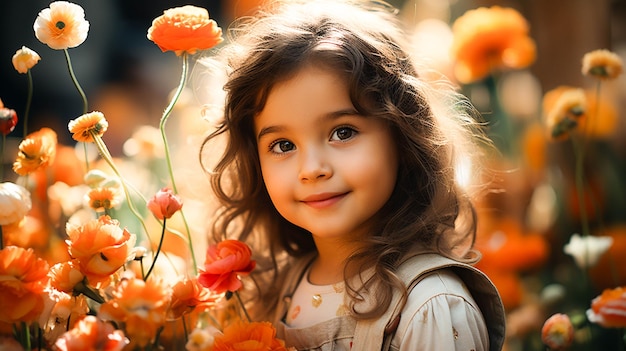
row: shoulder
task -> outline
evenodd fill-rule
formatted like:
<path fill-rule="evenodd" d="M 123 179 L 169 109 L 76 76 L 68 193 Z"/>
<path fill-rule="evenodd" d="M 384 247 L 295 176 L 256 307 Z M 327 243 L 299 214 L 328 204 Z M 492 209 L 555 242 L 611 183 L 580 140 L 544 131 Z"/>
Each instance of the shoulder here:
<path fill-rule="evenodd" d="M 398 327 L 391 344 L 399 350 L 405 350 L 408 344 L 409 348 L 420 345 L 420 349 L 455 349 L 460 345 L 473 347 L 477 350 L 488 350 L 489 336 L 485 320 L 479 307 L 465 283 L 451 268 L 445 268 L 429 273 L 414 286 L 402 311 Z"/>

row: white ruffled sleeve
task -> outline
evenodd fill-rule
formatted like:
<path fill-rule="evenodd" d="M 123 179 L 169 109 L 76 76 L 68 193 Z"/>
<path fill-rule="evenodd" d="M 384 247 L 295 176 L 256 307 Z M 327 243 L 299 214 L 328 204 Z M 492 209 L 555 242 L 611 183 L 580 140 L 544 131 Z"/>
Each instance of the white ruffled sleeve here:
<path fill-rule="evenodd" d="M 430 350 L 465 350 L 484 351 L 489 350 L 489 338 L 485 322 L 481 312 L 460 278 L 450 271 L 444 270 L 429 275 L 419 282 L 412 291 L 402 313 L 399 325 L 392 342 L 392 349 L 401 351 Z"/>

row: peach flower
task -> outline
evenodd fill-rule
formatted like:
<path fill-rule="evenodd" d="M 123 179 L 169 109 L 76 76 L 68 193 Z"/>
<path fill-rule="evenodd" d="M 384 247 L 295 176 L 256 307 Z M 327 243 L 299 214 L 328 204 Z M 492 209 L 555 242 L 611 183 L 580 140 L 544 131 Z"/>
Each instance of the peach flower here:
<path fill-rule="evenodd" d="M 19 222 L 22 220 L 31 209 L 32 205 L 30 192 L 25 188 L 12 182 L 4 182 L 0 184 L 0 225 L 7 225 Z"/>
<path fill-rule="evenodd" d="M 560 86 L 547 92 L 543 98 L 542 108 L 549 137 L 553 140 L 564 140 L 568 138 L 572 132 L 578 129 L 580 122 L 587 113 L 587 98 L 583 89 L 566 86 Z"/>
<path fill-rule="evenodd" d="M 46 289 L 48 293 L 48 301 L 46 301 L 46 311 L 40 315 L 39 324 L 43 330 L 44 338 L 50 342 L 57 340 L 68 328 L 72 328 L 78 320 L 86 315 L 90 311 L 85 295 L 73 296 L 69 294 L 52 289 Z"/>
<path fill-rule="evenodd" d="M 166 323 L 166 315 L 170 300 L 171 288 L 161 279 L 153 277 L 146 281 L 135 278 L 125 279 L 121 281 L 113 292 L 113 299 L 102 304 L 98 313 L 98 317 L 104 320 L 116 322 L 125 332 L 132 342 L 133 346 L 143 347 L 154 341 L 158 331 Z"/>
<path fill-rule="evenodd" d="M 12 59 L 12 63 L 17 72 L 22 74 L 26 74 L 30 69 L 36 65 L 41 58 L 36 52 L 26 46 L 22 46 L 22 48 L 17 50 Z"/>
<path fill-rule="evenodd" d="M 210 245 L 207 250 L 207 254 L 204 266 L 201 270 L 198 280 L 202 285 L 217 293 L 223 293 L 227 291 L 235 292 L 242 287 L 240 276 L 247 275 L 255 268 L 256 262 L 251 259 L 251 249 L 244 243 L 237 240 L 226 240 L 214 245 Z"/>
<path fill-rule="evenodd" d="M 83 274 L 76 265 L 75 261 L 64 261 L 51 266 L 49 274 L 50 280 L 50 285 L 54 288 L 62 292 L 68 293 L 72 293 L 76 285 L 82 282 L 85 276 Z"/>
<path fill-rule="evenodd" d="M 190 5 L 164 10 L 164 14 L 154 19 L 147 35 L 148 39 L 154 42 L 163 52 L 170 51 L 174 51 L 176 55 L 180 56 L 183 52 L 194 54 L 198 50 L 202 50 L 211 48 L 223 41 L 222 34 L 222 30 L 214 20 L 210 19 L 208 11 L 206 9 Z"/>
<path fill-rule="evenodd" d="M 583 56 L 582 63 L 582 74 L 598 78 L 602 80 L 608 80 L 617 78 L 623 72 L 623 63 L 621 58 L 616 54 L 608 50 L 603 49 L 599 50 L 595 50 L 587 53 Z"/>
<path fill-rule="evenodd" d="M 106 211 L 116 207 L 122 202 L 123 198 L 123 193 L 119 188 L 115 187 L 100 187 L 91 189 L 87 194 L 88 201 L 89 207 L 97 211 Z"/>
<path fill-rule="evenodd" d="M 183 203 L 181 197 L 173 193 L 171 189 L 166 188 L 162 188 L 147 202 L 147 206 L 150 211 L 160 220 L 167 219 L 171 218 L 174 214 L 182 208 Z"/>
<path fill-rule="evenodd" d="M 626 327 L 626 287 L 618 287 L 614 289 L 605 289 L 600 296 L 593 299 L 591 303 L 591 309 L 587 310 L 588 319 L 592 322 L 608 328 L 622 328 Z"/>
<path fill-rule="evenodd" d="M 208 308 L 215 305 L 220 296 L 212 293 L 201 285 L 196 278 L 189 279 L 185 278 L 177 282 L 172 288 L 172 299 L 168 311 L 168 319 L 175 319 L 179 318 L 185 314 L 192 312 L 195 308 Z"/>
<path fill-rule="evenodd" d="M 94 316 L 86 316 L 78 322 L 75 327 L 62 335 L 54 344 L 55 349 L 61 351 L 80 351 L 84 350 L 105 351 L 118 351 L 123 349 L 129 342 L 122 331 L 118 330 L 111 324 L 98 319 Z"/>
<path fill-rule="evenodd" d="M 69 122 L 68 127 L 69 131 L 73 133 L 72 138 L 77 141 L 82 142 L 94 142 L 93 137 L 96 136 L 102 136 L 108 128 L 108 123 L 103 114 L 97 110 L 89 113 L 84 114 L 77 118 Z"/>
<path fill-rule="evenodd" d="M 18 174 L 24 176 L 52 165 L 56 157 L 57 139 L 57 135 L 55 131 L 49 128 L 43 128 L 38 131 L 29 134 L 19 145 L 19 150 L 17 158 L 13 165 L 13 170 Z"/>
<path fill-rule="evenodd" d="M 66 230 L 69 237 L 67 241 L 69 252 L 72 258 L 77 259 L 80 270 L 87 278 L 90 284 L 100 283 L 108 280 L 111 274 L 113 274 L 127 262 L 132 259 L 133 250 L 136 240 L 136 236 L 130 233 L 125 229 L 120 228 L 119 222 L 105 215 L 96 220 L 92 220 L 81 226 L 74 226 L 68 223 Z"/>
<path fill-rule="evenodd" d="M 499 69 L 520 69 L 528 67 L 534 62 L 536 55 L 536 47 L 534 42 L 529 36 L 529 25 L 523 16 L 513 8 L 504 8 L 497 5 L 489 8 L 483 7 L 468 11 L 456 20 L 452 25 L 453 36 L 452 55 L 455 60 L 455 74 L 460 83 L 470 83 L 484 78 L 493 71 Z"/>
<path fill-rule="evenodd" d="M 44 310 L 44 289 L 47 282 L 48 263 L 43 259 L 36 257 L 32 249 L 26 249 L 14 246 L 8 246 L 0 251 L 0 322 L 10 323 L 23 322 L 30 322 L 38 319 L 39 315 Z"/>
<path fill-rule="evenodd" d="M 552 350 L 563 350 L 570 346 L 574 337 L 574 329 L 570 319 L 567 315 L 558 313 L 553 315 L 547 320 L 545 322 L 542 328 L 542 341 Z"/>
<path fill-rule="evenodd" d="M 61 50 L 75 47 L 83 43 L 86 39 L 89 28 L 89 22 L 85 20 L 85 14 L 83 8 L 76 4 L 64 1 L 58 1 L 50 3 L 49 7 L 40 12 L 33 26 L 37 39 L 51 48 L 57 50 Z"/>

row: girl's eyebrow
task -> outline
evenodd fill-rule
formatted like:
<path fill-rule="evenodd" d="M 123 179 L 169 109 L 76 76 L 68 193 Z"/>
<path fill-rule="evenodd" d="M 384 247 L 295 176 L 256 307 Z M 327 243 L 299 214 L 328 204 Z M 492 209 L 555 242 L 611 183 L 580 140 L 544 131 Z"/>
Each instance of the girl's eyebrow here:
<path fill-rule="evenodd" d="M 339 118 L 343 116 L 350 115 L 356 115 L 361 116 L 354 108 L 348 108 L 340 110 L 331 112 L 322 116 L 320 119 L 325 120 L 331 120 Z M 285 128 L 281 126 L 275 125 L 270 125 L 272 126 L 265 127 L 260 130 L 257 136 L 257 140 L 260 140 L 264 136 L 268 134 L 280 132 L 284 130 Z"/>

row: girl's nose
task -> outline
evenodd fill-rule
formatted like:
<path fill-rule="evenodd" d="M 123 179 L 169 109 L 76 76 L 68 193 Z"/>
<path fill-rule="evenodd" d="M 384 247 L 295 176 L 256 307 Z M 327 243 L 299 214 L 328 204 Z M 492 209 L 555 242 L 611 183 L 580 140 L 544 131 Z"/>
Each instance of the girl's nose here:
<path fill-rule="evenodd" d="M 310 182 L 332 177 L 332 168 L 321 150 L 307 150 L 306 152 L 302 152 L 301 155 L 302 156 L 299 173 L 299 179 L 303 182 Z"/>

